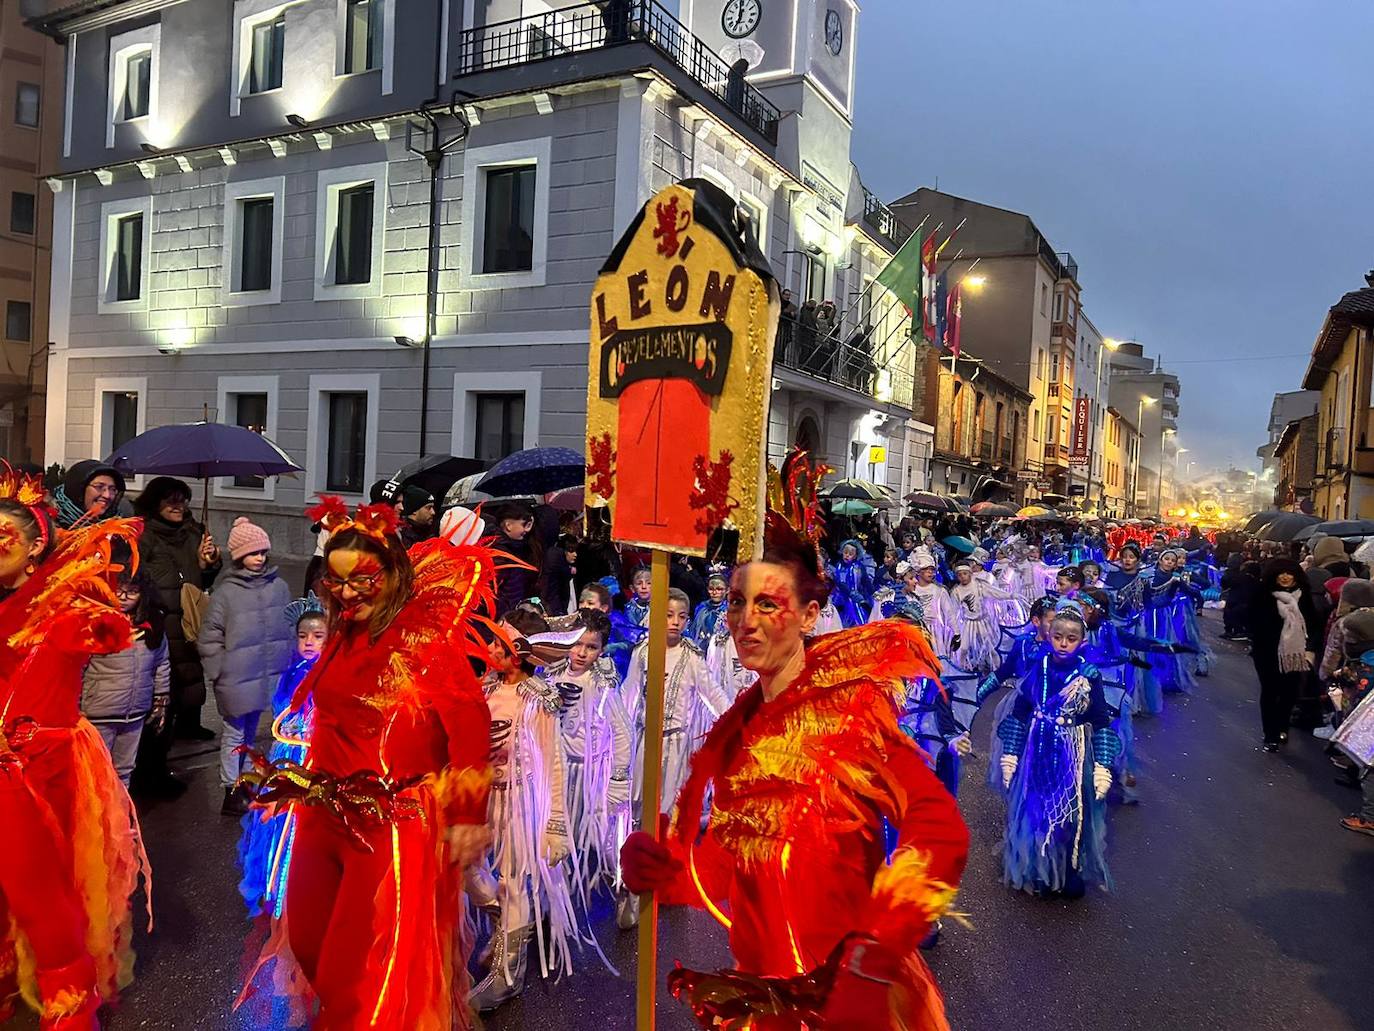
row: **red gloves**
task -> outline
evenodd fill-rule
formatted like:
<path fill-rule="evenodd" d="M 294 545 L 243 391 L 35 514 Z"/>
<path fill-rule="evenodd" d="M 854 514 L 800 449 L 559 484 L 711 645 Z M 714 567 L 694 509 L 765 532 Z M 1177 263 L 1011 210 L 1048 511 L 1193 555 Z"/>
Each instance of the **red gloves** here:
<path fill-rule="evenodd" d="M 672 885 L 684 870 L 684 865 L 670 849 L 646 832 L 639 831 L 631 834 L 622 846 L 620 854 L 622 880 L 631 891 L 637 893 L 662 890 Z"/>

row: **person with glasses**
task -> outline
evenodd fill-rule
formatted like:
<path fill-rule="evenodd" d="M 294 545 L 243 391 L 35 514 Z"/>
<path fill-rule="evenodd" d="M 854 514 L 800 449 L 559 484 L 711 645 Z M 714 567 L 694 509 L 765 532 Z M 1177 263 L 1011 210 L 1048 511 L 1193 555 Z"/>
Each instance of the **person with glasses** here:
<path fill-rule="evenodd" d="M 67 473 L 62 483 L 52 492 L 52 499 L 57 511 L 57 522 L 62 529 L 69 529 L 79 523 L 83 525 L 117 516 L 120 502 L 124 496 L 126 485 L 123 476 L 112 467 L 96 460 L 86 460 L 74 464 Z"/>
<path fill-rule="evenodd" d="M 133 782 L 134 789 L 152 795 L 178 795 L 185 787 L 168 772 L 166 758 L 174 738 L 208 741 L 215 735 L 201 725 L 201 710 L 206 698 L 203 668 L 194 641 L 188 639 L 183 622 L 186 586 L 208 591 L 222 567 L 220 552 L 210 534 L 190 514 L 191 489 L 183 480 L 162 476 L 152 479 L 134 501 L 135 512 L 145 520 L 139 543 L 140 562 L 157 590 L 166 612 L 164 621 L 171 671 L 170 718 L 161 734 L 144 734 Z"/>
<path fill-rule="evenodd" d="M 296 691 L 296 703 L 310 696 L 315 710 L 308 768 L 274 766 L 258 756 L 243 782 L 259 807 L 276 812 L 289 805 L 296 818 L 282 929 L 268 944 L 251 985 L 294 994 L 307 984 L 320 1004 L 314 1027 L 467 1028 L 466 956 L 462 954 L 462 871 L 485 852 L 490 778 L 490 713 L 470 660 L 488 654 L 477 632 L 479 615 L 490 621 L 495 556 L 479 545 L 458 545 L 438 536 L 407 552 L 399 541 L 394 507 L 369 504 L 350 514 L 338 498 L 327 498 L 307 515 L 330 532 L 320 581 L 330 629 L 324 652 Z"/>

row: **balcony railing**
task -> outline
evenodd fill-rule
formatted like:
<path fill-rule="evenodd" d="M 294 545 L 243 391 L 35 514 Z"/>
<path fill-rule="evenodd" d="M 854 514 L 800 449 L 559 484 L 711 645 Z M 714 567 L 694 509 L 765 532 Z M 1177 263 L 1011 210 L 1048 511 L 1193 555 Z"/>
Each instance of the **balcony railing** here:
<path fill-rule="evenodd" d="M 837 331 L 826 331 L 813 324 L 786 317 L 780 319 L 774 357 L 777 365 L 853 391 L 878 401 L 891 403 L 910 410 L 913 402 L 914 380 L 909 371 L 893 367 L 892 361 L 880 366 L 872 351 L 873 337 L 857 331 L 845 341 Z"/>
<path fill-rule="evenodd" d="M 896 250 L 906 243 L 913 231 L 903 223 L 891 209 L 865 187 L 863 191 L 864 206 L 863 213 L 863 220 L 876 234 Z"/>
<path fill-rule="evenodd" d="M 776 145 L 780 111 L 725 61 L 690 32 L 656 0 L 612 0 L 604 6 L 588 3 L 464 30 L 460 41 L 458 75 L 467 75 L 631 43 L 647 43 L 723 103 L 768 141 Z"/>

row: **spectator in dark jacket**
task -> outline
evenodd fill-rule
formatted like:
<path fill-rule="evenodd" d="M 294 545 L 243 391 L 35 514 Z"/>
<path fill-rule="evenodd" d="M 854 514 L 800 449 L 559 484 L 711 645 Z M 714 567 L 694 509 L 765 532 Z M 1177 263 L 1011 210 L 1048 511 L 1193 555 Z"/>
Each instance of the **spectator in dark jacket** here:
<path fill-rule="evenodd" d="M 145 726 L 154 737 L 165 723 L 170 692 L 170 669 L 167 644 L 163 628 L 164 613 L 155 589 L 142 567 L 135 574 L 122 576 L 115 589 L 121 607 L 135 626 L 137 635 L 132 647 L 112 654 L 98 654 L 91 657 L 83 676 L 82 713 L 95 726 L 111 755 L 113 765 L 127 788 L 130 783 Z"/>
<path fill-rule="evenodd" d="M 235 789 L 244 759 L 241 748 L 253 746 L 260 717 L 268 707 L 278 680 L 293 658 L 294 628 L 287 622 L 285 610 L 291 599 L 290 590 L 269 562 L 270 540 L 264 529 L 241 516 L 230 529 L 227 543 L 233 565 L 217 583 L 197 641 L 206 679 L 224 723 L 220 749 L 220 780 L 224 791 L 223 814 L 240 815 L 247 811 L 246 799 Z"/>
<path fill-rule="evenodd" d="M 534 524 L 534 516 L 529 506 L 514 502 L 503 502 L 484 507 L 483 515 L 497 531 L 491 546 L 523 564 L 516 566 L 506 566 L 497 570 L 497 612 L 510 612 L 521 602 L 537 596 L 543 565 L 543 554 L 537 539 L 531 535 Z"/>
<path fill-rule="evenodd" d="M 401 492 L 399 536 L 404 546 L 408 549 L 415 544 L 434 536 L 437 528 L 437 520 L 435 499 L 431 493 L 423 488 L 415 485 L 406 485 Z"/>
<path fill-rule="evenodd" d="M 1246 639 L 1249 608 L 1260 585 L 1261 568 L 1258 563 L 1246 562 L 1241 552 L 1234 552 L 1228 557 L 1226 569 L 1221 578 L 1221 585 L 1225 598 L 1223 613 L 1223 637 L 1230 640 Z"/>
<path fill-rule="evenodd" d="M 125 492 L 125 481 L 122 475 L 112 467 L 96 460 L 85 460 L 74 464 L 67 473 L 62 484 L 52 492 L 52 501 L 58 512 L 58 524 L 68 530 L 80 520 L 88 523 L 114 517 Z"/>
<path fill-rule="evenodd" d="M 164 624 L 169 653 L 171 685 L 170 717 L 163 733 L 143 735 L 135 783 L 147 791 L 177 790 L 166 769 L 166 755 L 174 736 L 197 740 L 212 740 L 215 734 L 201 726 L 200 715 L 206 696 L 202 667 L 194 642 L 187 639 L 182 623 L 182 586 L 188 584 L 206 591 L 222 566 L 219 550 L 209 532 L 192 518 L 189 511 L 191 491 L 185 482 L 171 477 L 157 477 L 150 481 L 134 502 L 135 512 L 145 520 L 139 543 L 140 562 L 156 588 L 166 613 Z"/>
<path fill-rule="evenodd" d="M 546 614 L 551 617 L 568 614 L 572 597 L 572 583 L 578 559 L 578 541 L 570 535 L 563 535 L 545 554 L 539 596 L 543 602 Z"/>
<path fill-rule="evenodd" d="M 1293 708 L 1322 648 L 1323 622 L 1313 602 L 1311 588 L 1300 564 L 1290 559 L 1279 558 L 1270 561 L 1264 568 L 1261 587 L 1249 609 L 1249 626 L 1252 658 L 1260 684 L 1260 705 L 1263 733 L 1263 746 L 1266 751 L 1277 751 L 1287 740 Z"/>

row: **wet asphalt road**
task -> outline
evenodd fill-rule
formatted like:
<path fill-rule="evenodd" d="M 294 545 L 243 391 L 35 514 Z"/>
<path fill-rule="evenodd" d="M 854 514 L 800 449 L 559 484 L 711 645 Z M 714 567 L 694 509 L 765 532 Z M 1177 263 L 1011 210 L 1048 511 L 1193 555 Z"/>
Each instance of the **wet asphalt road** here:
<path fill-rule="evenodd" d="M 961 803 L 973 831 L 974 849 L 960 900 L 974 927 L 949 929 L 929 959 L 944 989 L 953 1026 L 962 1029 L 1209 1029 L 1354 1031 L 1374 1027 L 1374 991 L 1369 986 L 1369 936 L 1374 929 L 1374 840 L 1341 830 L 1337 819 L 1357 807 L 1358 793 L 1337 785 L 1319 742 L 1298 732 L 1283 755 L 1261 753 L 1253 673 L 1241 647 L 1214 639 L 1219 660 L 1197 696 L 1171 698 L 1163 716 L 1138 722 L 1141 805 L 1111 810 L 1109 855 L 1117 890 L 1074 903 L 1036 900 L 1001 887 L 996 856 L 1001 814 L 977 767 L 966 767 Z M 193 786 L 182 800 L 145 807 L 144 827 L 155 872 L 156 930 L 139 937 L 138 981 L 106 1021 L 108 1030 L 270 1028 L 282 1026 L 257 1014 L 230 1012 L 243 960 L 246 923 L 234 889 L 237 824 L 219 816 L 213 757 L 203 746 L 178 760 Z M 581 1028 L 610 1031 L 633 1028 L 633 934 L 619 934 L 608 920 L 598 930 L 613 962 L 628 976 L 615 978 L 591 959 L 575 978 L 552 985 L 532 980 L 524 996 L 487 1020 L 491 1031 Z M 721 933 L 700 913 L 675 911 L 661 925 L 661 970 L 678 957 L 696 966 L 720 965 L 727 960 Z M 683 1009 L 662 998 L 659 1027 L 676 1031 L 692 1027 Z M 975 741 L 986 741 L 986 714 L 975 729 Z M 1220 622 L 1207 612 L 1207 632 L 1214 634 Z"/>

